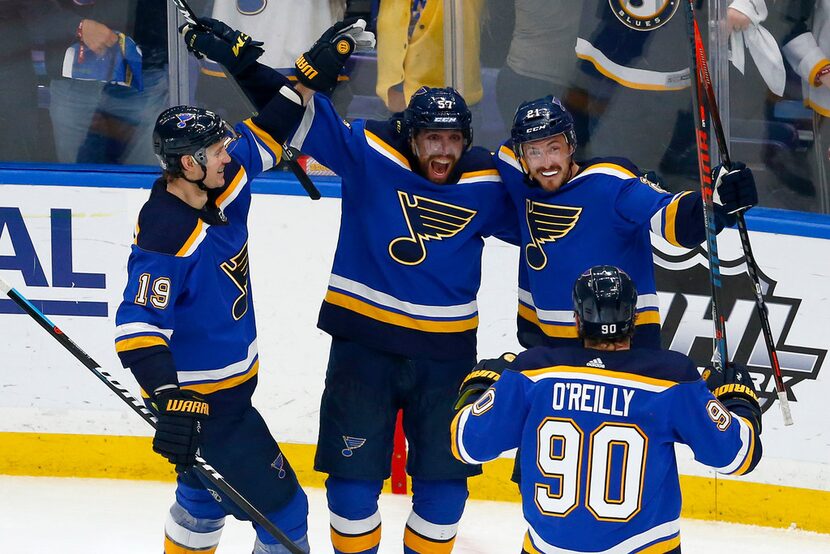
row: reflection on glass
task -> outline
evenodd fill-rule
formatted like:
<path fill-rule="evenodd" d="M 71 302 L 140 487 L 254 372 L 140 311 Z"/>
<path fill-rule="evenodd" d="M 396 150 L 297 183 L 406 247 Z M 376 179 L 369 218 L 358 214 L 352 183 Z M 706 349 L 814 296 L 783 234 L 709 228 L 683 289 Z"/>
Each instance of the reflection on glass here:
<path fill-rule="evenodd" d="M 476 120 L 476 142 L 492 148 L 508 136 L 511 117 L 519 102 L 552 94 L 560 98 L 574 117 L 578 139 L 577 159 L 605 156 L 628 157 L 643 170 L 657 170 L 669 190 L 696 188 L 698 174 L 689 82 L 687 25 L 681 2 L 605 0 L 578 3 L 547 0 L 516 0 L 509 2 L 490 0 L 485 7 L 481 35 L 483 97 Z M 732 159 L 744 161 L 755 171 L 763 206 L 828 212 L 826 174 L 820 163 L 827 164 L 827 146 L 821 146 L 827 110 L 818 99 L 828 88 L 818 75 L 829 54 L 830 28 L 825 30 L 829 1 L 809 2 L 777 2 L 768 15 L 765 0 L 697 1 L 697 16 L 705 40 L 712 25 L 720 25 L 730 37 L 733 62 L 742 66 L 743 72 L 731 68 L 729 82 L 719 83 L 729 89 Z M 812 57 L 809 63 L 792 60 L 783 38 L 788 34 L 807 42 L 806 32 L 811 32 Z M 723 21 L 709 21 L 709 6 L 721 5 Z M 784 66 L 780 44 L 787 58 L 787 86 L 784 90 Z M 809 87 L 801 86 L 808 81 L 812 70 L 814 83 Z M 793 63 L 803 66 L 797 76 Z M 500 118 L 493 117 L 497 106 Z"/>

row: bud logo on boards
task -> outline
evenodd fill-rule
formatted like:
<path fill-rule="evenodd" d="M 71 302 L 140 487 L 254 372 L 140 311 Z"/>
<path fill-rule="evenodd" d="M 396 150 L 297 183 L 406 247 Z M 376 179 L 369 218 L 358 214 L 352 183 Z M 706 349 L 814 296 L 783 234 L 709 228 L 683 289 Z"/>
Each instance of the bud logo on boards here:
<path fill-rule="evenodd" d="M 705 249 L 701 246 L 680 255 L 674 255 L 661 251 L 655 244 L 654 255 L 658 292 L 663 317 L 662 338 L 663 347 L 689 355 L 700 367 L 710 363 L 713 356 L 711 302 L 711 293 Z M 774 381 L 760 321 L 757 315 L 751 279 L 746 275 L 743 257 L 733 260 L 720 259 L 723 288 L 720 301 L 726 322 L 726 332 L 728 351 L 731 360 L 747 366 L 759 391 L 759 400 L 765 412 L 776 398 Z M 797 402 L 801 381 L 817 379 L 828 350 L 797 345 L 797 341 L 790 334 L 801 307 L 802 299 L 775 295 L 775 289 L 778 283 L 759 271 L 759 275 L 784 382 L 791 402 Z"/>
<path fill-rule="evenodd" d="M 0 207 L 0 271 L 18 272 L 16 276 L 7 278 L 14 286 L 41 287 L 55 289 L 106 289 L 106 276 L 102 273 L 75 272 L 73 268 L 72 215 L 69 209 L 52 209 L 50 213 L 50 237 L 51 281 L 49 281 L 41 259 L 45 253 L 36 249 L 19 207 Z M 106 302 L 76 300 L 77 294 L 74 290 L 67 293 L 64 300 L 30 299 L 33 305 L 47 315 L 61 315 L 107 317 L 108 307 Z M 0 298 L 0 313 L 22 313 L 21 309 L 8 298 Z M 37 293 L 33 291 L 32 296 L 36 297 Z"/>

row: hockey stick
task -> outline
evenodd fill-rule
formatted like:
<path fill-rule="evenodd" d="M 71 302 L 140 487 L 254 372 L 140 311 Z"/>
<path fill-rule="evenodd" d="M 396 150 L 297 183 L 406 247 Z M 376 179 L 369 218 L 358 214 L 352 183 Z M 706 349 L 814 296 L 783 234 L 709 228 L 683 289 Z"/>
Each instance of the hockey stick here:
<path fill-rule="evenodd" d="M 714 91 L 701 34 L 695 17 L 693 0 L 688 0 L 687 11 L 690 41 L 692 49 L 692 71 L 695 84 L 694 91 L 695 107 L 698 115 L 696 122 L 701 174 L 702 189 L 707 189 L 709 193 L 704 193 L 704 215 L 708 206 L 711 211 L 712 194 L 712 184 L 708 169 L 708 145 L 707 116 L 711 121 L 721 157 L 726 168 L 731 167 L 731 161 Z M 774 341 L 768 317 L 768 313 L 758 275 L 758 266 L 753 253 L 743 211 L 739 211 L 736 215 L 739 235 L 741 242 L 748 274 L 752 280 L 755 303 L 771 365 L 779 404 L 785 425 L 792 425 L 793 421 Z M 723 341 L 722 362 L 727 365 L 726 351 L 725 323 L 721 322 Z M 707 243 L 709 245 L 711 217 L 713 212 L 709 211 L 707 223 Z M 716 276 L 720 288 L 719 265 L 716 272 L 711 270 L 714 282 Z M 705 102 L 708 106 L 708 115 L 701 101 L 701 94 L 705 94 Z M 716 310 L 716 301 L 713 293 L 713 318 Z M 715 243 L 714 258 L 717 259 L 716 239 L 711 241 Z M 708 180 L 708 187 L 702 184 Z"/>
<path fill-rule="evenodd" d="M 320 200 L 321 194 L 309 177 L 297 161 L 294 152 L 284 145 L 282 155 L 283 160 L 302 186 L 308 195 L 313 200 Z M 199 23 L 198 17 L 185 0 L 171 0 L 180 13 L 183 18 L 190 24 L 200 29 L 207 30 L 204 26 Z M 247 111 L 254 116 L 258 115 L 258 111 L 253 104 L 248 96 L 235 79 L 221 64 L 216 64 L 221 67 L 223 73 L 228 81 L 235 90 L 239 96 L 243 98 L 246 104 Z"/>
<path fill-rule="evenodd" d="M 39 310 L 4 280 L 0 277 L 0 289 L 31 317 L 122 400 L 128 404 L 142 418 L 155 428 L 158 420 L 143 403 L 131 395 L 128 390 L 119 383 L 84 351 L 79 347 Z M 227 496 L 255 522 L 259 524 L 293 554 L 304 554 L 305 552 L 290 539 L 226 481 L 222 475 L 202 458 L 197 455 L 195 467 L 205 478 Z"/>
<path fill-rule="evenodd" d="M 708 114 L 702 102 L 702 90 L 699 75 L 699 59 L 696 38 L 697 25 L 694 16 L 692 0 L 688 1 L 687 19 L 689 30 L 691 62 L 690 67 L 694 79 L 693 94 L 693 107 L 696 114 L 695 119 L 696 138 L 698 153 L 699 171 L 707 247 L 707 256 L 709 267 L 712 301 L 712 315 L 715 331 L 713 339 L 715 356 L 714 363 L 717 368 L 726 370 L 728 364 L 728 355 L 725 322 L 720 306 L 720 297 L 722 286 L 716 235 L 716 227 L 713 209 L 713 187 L 711 179 L 710 157 L 708 153 L 709 144 L 708 127 Z"/>

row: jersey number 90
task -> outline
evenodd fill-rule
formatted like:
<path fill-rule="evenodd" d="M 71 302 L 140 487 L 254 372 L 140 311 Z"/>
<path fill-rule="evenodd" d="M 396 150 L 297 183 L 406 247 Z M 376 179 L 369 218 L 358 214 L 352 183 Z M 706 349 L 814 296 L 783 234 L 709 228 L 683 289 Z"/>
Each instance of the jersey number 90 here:
<path fill-rule="evenodd" d="M 586 482 L 582 483 L 581 478 L 585 444 L 585 432 L 571 419 L 547 417 L 537 429 L 537 465 L 543 475 L 559 483 L 552 492 L 550 485 L 537 483 L 534 492 L 535 502 L 539 510 L 546 515 L 561 517 L 568 515 L 580 502 L 580 497 L 584 496 L 585 505 L 598 521 L 627 521 L 641 509 L 642 483 L 646 457 L 647 437 L 636 425 L 610 422 L 603 423 L 589 435 L 587 459 L 588 466 Z M 587 488 L 587 493 L 583 494 L 581 488 Z"/>

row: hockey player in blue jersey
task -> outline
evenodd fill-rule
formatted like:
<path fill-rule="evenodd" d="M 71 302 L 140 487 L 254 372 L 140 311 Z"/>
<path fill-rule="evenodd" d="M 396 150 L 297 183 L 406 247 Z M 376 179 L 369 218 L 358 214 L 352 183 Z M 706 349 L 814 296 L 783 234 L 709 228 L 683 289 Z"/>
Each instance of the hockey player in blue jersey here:
<path fill-rule="evenodd" d="M 161 113 L 154 128 L 154 148 L 163 169 L 139 215 L 129 261 L 126 289 L 116 315 L 116 349 L 123 365 L 131 370 L 159 420 L 152 448 L 177 466 L 176 498 L 165 524 L 165 553 L 212 553 L 217 549 L 226 514 L 247 519 L 225 496 L 207 487 L 192 467 L 197 451 L 248 500 L 302 549 L 307 551 L 307 501 L 294 472 L 251 401 L 259 369 L 256 328 L 249 274 L 247 221 L 251 203 L 251 180 L 277 163 L 281 155 L 280 118 L 286 115 L 276 104 L 264 106 L 260 114 L 232 128 L 213 112 L 192 106 L 176 106 Z M 256 523 L 255 554 L 290 552 Z M 263 51 L 245 35 L 238 33 L 232 38 L 240 62 L 249 63 Z"/>
<path fill-rule="evenodd" d="M 630 277 L 613 266 L 594 266 L 580 276 L 573 287 L 575 322 L 583 347 L 535 347 L 515 357 L 509 353 L 496 360 L 484 360 L 464 379 L 456 406 L 460 409 L 451 426 L 453 454 L 468 463 L 477 464 L 494 459 L 503 452 L 520 446 L 521 490 L 524 517 L 528 524 L 522 552 L 527 554 L 612 552 L 619 553 L 680 553 L 679 523 L 681 498 L 674 443 L 689 445 L 698 461 L 724 474 L 739 475 L 751 472 L 761 458 L 761 412 L 752 380 L 744 366 L 734 366 L 735 379 L 727 380 L 723 373 L 707 369 L 703 380 L 691 358 L 676 352 L 630 348 L 635 325 L 637 294 Z"/>
<path fill-rule="evenodd" d="M 654 275 L 650 233 L 654 233 L 676 246 L 691 248 L 703 242 L 705 236 L 701 193 L 691 191 L 669 194 L 645 177 L 630 160 L 619 158 L 596 158 L 577 162 L 574 157 L 577 141 L 572 117 L 556 98 L 548 97 L 523 103 L 515 114 L 510 140 L 502 144 L 498 152 L 498 167 L 521 222 L 521 245 L 519 281 L 518 333 L 521 346 L 574 344 L 578 335 L 570 313 L 570 284 L 588 267 L 602 262 L 618 266 L 630 275 L 640 292 L 633 347 L 660 348 L 660 320 Z M 715 216 L 718 231 L 735 222 L 735 213 L 757 204 L 757 194 L 752 172 L 738 162 L 731 172 L 718 165 L 714 170 L 715 192 Z"/>
<path fill-rule="evenodd" d="M 341 67 L 340 44 L 346 52 L 361 38 L 344 26 L 302 55 L 296 65 L 305 111 L 290 142 L 342 177 L 342 214 L 339 238 L 329 285 L 317 325 L 333 337 L 322 403 L 315 469 L 329 475 L 326 482 L 333 546 L 336 553 L 377 553 L 382 529 L 378 501 L 384 479 L 389 477 L 397 411 L 403 408 L 403 424 L 409 447 L 407 470 L 412 477 L 413 508 L 404 531 L 405 553 L 451 552 L 467 495 L 466 477 L 480 473 L 480 468 L 459 463 L 449 451 L 449 429 L 457 387 L 476 359 L 477 298 L 484 236 L 515 236 L 517 222 L 489 151 L 472 147 L 471 114 L 462 96 L 452 89 L 421 89 L 414 94 L 405 112 L 392 120 L 343 122 L 323 92 L 333 90 Z M 281 96 L 272 81 L 277 72 L 259 64 L 233 73 L 256 105 Z M 198 32 L 187 42 L 199 51 Z M 222 53 L 201 52 L 211 58 Z"/>

